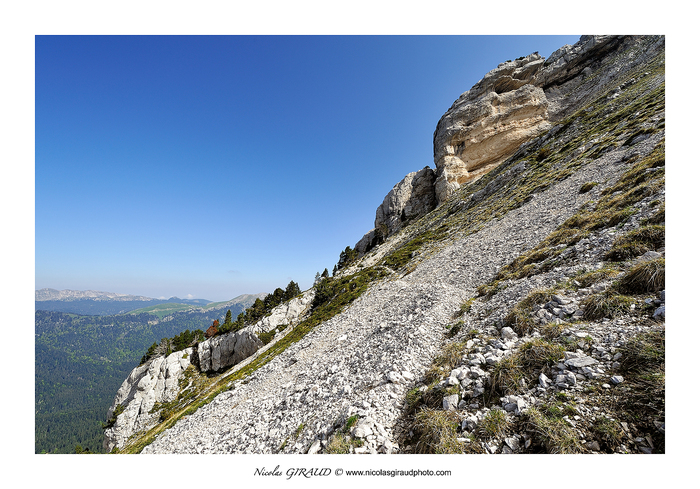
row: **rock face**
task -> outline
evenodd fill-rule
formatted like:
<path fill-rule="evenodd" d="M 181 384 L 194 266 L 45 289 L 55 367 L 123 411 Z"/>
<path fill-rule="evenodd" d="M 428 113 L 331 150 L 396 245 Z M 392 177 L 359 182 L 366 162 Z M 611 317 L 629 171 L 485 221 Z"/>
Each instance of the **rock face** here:
<path fill-rule="evenodd" d="M 537 53 L 501 64 L 456 100 L 438 123 L 434 135 L 434 160 L 437 176 L 434 190 L 440 204 L 463 184 L 476 180 L 514 154 L 521 144 L 550 128 L 551 124 L 565 115 L 569 107 L 579 106 L 582 97 L 590 91 L 580 89 L 586 78 L 607 54 L 629 39 L 618 36 L 583 36 L 574 46 L 566 45 L 555 52 L 546 60 Z M 575 88 L 578 92 L 576 97 L 568 97 Z"/>
<path fill-rule="evenodd" d="M 355 246 L 355 250 L 363 255 L 413 220 L 421 217 L 434 209 L 437 205 L 434 185 L 436 176 L 431 168 L 427 166 L 420 171 L 410 173 L 392 188 L 376 211 L 375 228 L 366 234 Z"/>
<path fill-rule="evenodd" d="M 435 174 L 431 168 L 427 167 L 417 172 L 410 173 L 400 182 L 396 184 L 386 196 L 376 212 L 375 229 L 380 230 L 385 236 L 389 236 L 400 230 L 403 225 L 416 218 L 423 216 L 436 207 L 436 201 L 434 188 Z"/>
<path fill-rule="evenodd" d="M 167 356 L 157 357 L 143 365 L 135 368 L 122 384 L 108 413 L 108 417 L 112 416 L 118 405 L 124 406 L 124 411 L 116 417 L 116 421 L 112 427 L 105 430 L 105 435 L 103 446 L 108 453 L 116 446 L 122 446 L 127 439 L 134 433 L 153 426 L 158 421 L 158 414 L 149 414 L 156 402 L 167 402 L 173 400 L 179 392 L 178 380 L 183 371 L 190 365 L 193 349 L 189 348 L 182 351 L 175 352 Z"/>
<path fill-rule="evenodd" d="M 199 370 L 208 372 L 211 371 L 215 372 L 239 362 L 256 352 L 264 344 L 257 336 L 247 329 L 229 333 L 213 337 L 199 343 L 197 351 Z"/>
<path fill-rule="evenodd" d="M 460 185 L 474 180 L 486 173 L 512 155 L 521 144 L 549 127 L 546 97 L 542 89 L 529 84 L 521 84 L 524 80 L 515 77 L 519 69 L 516 61 L 502 65 L 491 73 L 489 83 L 481 82 L 459 99 L 441 119 L 434 134 L 434 158 L 437 169 L 435 192 L 439 201 L 443 203 Z M 540 58 L 522 67 L 541 65 L 544 60 Z M 519 88 L 500 93 L 494 90 L 504 90 L 515 86 Z"/>
<path fill-rule="evenodd" d="M 263 318 L 255 324 L 237 331 L 209 338 L 193 347 L 164 356 L 157 357 L 134 369 L 121 386 L 108 413 L 108 418 L 113 416 L 115 410 L 119 404 L 124 407 L 123 412 L 117 415 L 113 426 L 105 430 L 104 448 L 109 452 L 115 447 L 121 448 L 132 434 L 149 429 L 159 421 L 158 412 L 150 413 L 156 403 L 166 403 L 176 399 L 180 391 L 179 383 L 184 371 L 191 364 L 202 372 L 216 372 L 239 363 L 257 352 L 263 345 L 257 334 L 267 333 L 283 325 L 293 326 L 303 318 L 312 302 L 315 293 L 313 289 L 274 308 L 269 315 Z"/>
<path fill-rule="evenodd" d="M 443 202 L 462 185 L 476 180 L 512 156 L 523 143 L 551 128 L 553 123 L 567 115 L 570 108 L 579 106 L 592 93 L 598 93 L 590 87 L 580 90 L 587 78 L 608 54 L 634 38 L 619 36 L 582 36 L 576 44 L 563 46 L 546 60 L 537 53 L 504 63 L 488 73 L 468 91 L 461 95 L 439 121 L 433 136 L 435 171 L 428 168 L 408 175 L 391 190 L 377 210 L 374 229 L 365 235 L 354 248 L 364 254 L 400 229 L 410 220 L 424 215 Z"/>

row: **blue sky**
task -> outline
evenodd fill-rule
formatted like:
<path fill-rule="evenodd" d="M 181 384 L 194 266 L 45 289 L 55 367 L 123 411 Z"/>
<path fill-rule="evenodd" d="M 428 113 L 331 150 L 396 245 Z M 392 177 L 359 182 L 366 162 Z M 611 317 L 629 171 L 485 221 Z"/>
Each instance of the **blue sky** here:
<path fill-rule="evenodd" d="M 353 246 L 373 225 L 376 208 L 390 189 L 408 173 L 433 164 L 431 139 L 437 122 L 455 99 L 501 62 L 538 51 L 544 57 L 565 44 L 574 44 L 579 35 L 561 36 L 37 36 L 35 44 L 35 288 L 90 289 L 159 297 L 192 297 L 223 301 L 244 293 L 268 292 L 293 280 L 308 289 L 316 272 L 333 268 L 344 246 Z"/>

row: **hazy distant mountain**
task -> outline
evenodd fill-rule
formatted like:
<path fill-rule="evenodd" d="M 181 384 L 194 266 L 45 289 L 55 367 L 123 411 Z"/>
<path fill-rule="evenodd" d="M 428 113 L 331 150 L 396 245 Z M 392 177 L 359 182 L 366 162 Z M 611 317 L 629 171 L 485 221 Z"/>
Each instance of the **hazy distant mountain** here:
<path fill-rule="evenodd" d="M 156 300 L 148 297 L 129 295 L 110 292 L 95 291 L 91 290 L 84 291 L 68 290 L 58 290 L 49 288 L 46 288 L 35 291 L 35 301 L 66 300 L 73 300 L 88 299 L 99 300 L 122 301 L 141 301 Z"/>
<path fill-rule="evenodd" d="M 53 311 L 89 315 L 109 315 L 125 313 L 166 303 L 173 303 L 189 305 L 195 307 L 202 307 L 213 302 L 205 299 L 184 299 L 173 297 L 166 299 L 157 299 L 149 297 L 89 290 L 88 291 L 60 290 L 45 288 L 35 291 L 35 310 Z"/>

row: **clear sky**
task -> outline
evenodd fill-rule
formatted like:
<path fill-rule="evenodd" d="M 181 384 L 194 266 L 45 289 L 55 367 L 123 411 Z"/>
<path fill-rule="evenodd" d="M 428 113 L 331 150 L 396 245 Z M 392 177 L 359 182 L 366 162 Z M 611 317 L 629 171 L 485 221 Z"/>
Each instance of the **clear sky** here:
<path fill-rule="evenodd" d="M 434 168 L 432 138 L 437 122 L 453 101 L 501 62 L 537 51 L 545 57 L 565 44 L 574 44 L 580 36 L 36 36 L 35 46 L 35 288 L 99 290 L 157 297 L 190 297 L 224 301 L 245 293 L 269 292 L 294 280 L 304 289 L 311 286 L 315 273 L 334 266 L 342 249 L 354 245 L 373 225 L 376 209 L 390 189 L 407 174 L 429 165 Z"/>

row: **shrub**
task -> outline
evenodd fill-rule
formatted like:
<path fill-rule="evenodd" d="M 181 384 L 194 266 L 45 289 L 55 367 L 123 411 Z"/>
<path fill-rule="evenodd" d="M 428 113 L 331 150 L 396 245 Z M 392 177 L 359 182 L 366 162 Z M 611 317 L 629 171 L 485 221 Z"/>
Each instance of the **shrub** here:
<path fill-rule="evenodd" d="M 274 329 L 268 332 L 262 332 L 258 334 L 258 337 L 264 345 L 267 345 L 274 337 L 276 332 Z"/>

